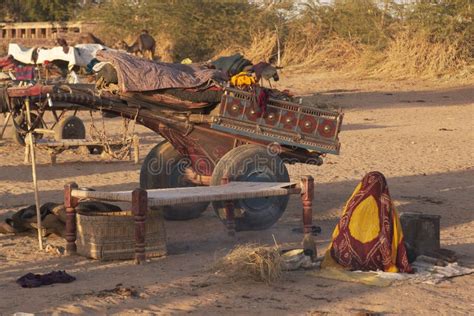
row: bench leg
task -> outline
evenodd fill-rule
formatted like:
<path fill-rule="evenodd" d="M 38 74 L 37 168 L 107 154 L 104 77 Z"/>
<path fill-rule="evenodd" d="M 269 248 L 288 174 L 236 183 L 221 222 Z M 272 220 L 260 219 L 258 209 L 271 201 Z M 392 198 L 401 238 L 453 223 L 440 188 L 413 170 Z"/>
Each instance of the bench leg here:
<path fill-rule="evenodd" d="M 71 193 L 73 189 L 77 189 L 78 185 L 75 183 L 70 183 L 65 185 L 64 192 L 64 204 L 66 211 L 66 239 L 67 243 L 66 248 L 66 254 L 71 255 L 76 254 L 77 249 L 76 246 L 76 208 L 78 204 L 77 198 L 72 197 Z"/>
<path fill-rule="evenodd" d="M 301 196 L 303 207 L 303 229 L 305 235 L 311 233 L 312 225 L 312 203 L 314 195 L 314 178 L 310 176 L 304 176 L 301 180 L 301 187 L 302 191 Z"/>
<path fill-rule="evenodd" d="M 301 180 L 302 195 L 301 193 L 303 208 L 303 227 L 304 237 L 302 243 L 303 248 L 306 254 L 311 256 L 311 260 L 314 262 L 317 257 L 317 246 L 311 231 L 312 229 L 312 202 L 314 195 L 314 179 L 310 176 L 304 176 Z"/>
<path fill-rule="evenodd" d="M 235 222 L 234 205 L 233 201 L 229 200 L 230 201 L 224 201 L 224 205 L 226 220 L 226 228 L 227 226 L 229 236 L 235 236 Z M 230 182 L 229 178 L 226 174 L 221 180 L 221 185 L 224 185 L 229 183 Z"/>
<path fill-rule="evenodd" d="M 224 204 L 226 219 L 226 226 L 228 231 L 228 235 L 231 236 L 235 236 L 235 222 L 234 209 L 234 205 L 233 201 L 225 201 Z"/>
<path fill-rule="evenodd" d="M 56 164 L 57 158 L 57 154 L 54 152 L 50 152 L 50 158 L 51 164 L 52 166 Z"/>
<path fill-rule="evenodd" d="M 134 216 L 135 224 L 135 263 L 138 264 L 145 263 L 146 256 L 145 249 L 145 232 L 146 214 L 148 206 L 148 202 L 147 191 L 142 189 L 135 189 L 132 193 L 132 211 Z"/>

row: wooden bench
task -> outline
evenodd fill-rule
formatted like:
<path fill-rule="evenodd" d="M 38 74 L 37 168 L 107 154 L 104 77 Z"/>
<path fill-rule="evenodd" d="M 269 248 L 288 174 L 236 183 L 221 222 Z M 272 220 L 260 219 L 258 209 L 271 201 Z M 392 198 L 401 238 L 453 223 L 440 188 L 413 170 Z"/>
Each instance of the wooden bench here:
<path fill-rule="evenodd" d="M 276 182 L 229 182 L 227 177 L 222 178 L 222 185 L 214 186 L 209 186 L 146 190 L 142 189 L 136 189 L 132 191 L 120 191 L 112 192 L 79 190 L 76 183 L 65 184 L 64 195 L 65 204 L 67 215 L 66 226 L 67 254 L 76 254 L 76 207 L 81 199 L 88 199 L 115 202 L 130 202 L 135 221 L 135 263 L 143 263 L 146 257 L 145 250 L 145 224 L 148 207 L 155 206 L 167 206 L 180 204 L 219 201 L 225 201 L 226 226 L 230 235 L 235 235 L 234 209 L 233 200 L 296 194 L 301 194 L 303 208 L 302 217 L 304 234 L 310 234 L 312 225 L 312 202 L 314 194 L 314 179 L 310 176 L 304 176 L 299 184 L 295 182 L 280 183 Z"/>

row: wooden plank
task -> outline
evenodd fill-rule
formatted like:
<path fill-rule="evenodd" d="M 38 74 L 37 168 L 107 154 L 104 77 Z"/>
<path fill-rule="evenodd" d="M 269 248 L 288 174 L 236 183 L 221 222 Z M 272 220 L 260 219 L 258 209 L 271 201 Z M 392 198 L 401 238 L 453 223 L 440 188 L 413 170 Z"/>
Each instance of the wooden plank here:
<path fill-rule="evenodd" d="M 225 185 L 206 187 L 190 187 L 161 189 L 147 190 L 149 203 L 149 206 L 155 206 L 174 205 L 186 203 L 194 203 L 208 201 L 220 201 L 240 199 L 286 195 L 292 193 L 299 193 L 299 190 L 295 190 L 296 183 L 290 182 L 281 183 L 277 182 L 232 182 Z M 72 190 L 71 195 L 78 198 L 84 198 L 108 201 L 131 202 L 132 191 L 118 191 L 114 192 L 92 191 Z"/>
<path fill-rule="evenodd" d="M 132 202 L 132 191 L 118 191 L 114 192 L 94 191 L 76 190 L 72 190 L 71 196 L 75 197 L 79 199 L 93 199 L 105 201 L 130 202 Z"/>
<path fill-rule="evenodd" d="M 40 134 L 54 134 L 55 132 L 54 130 L 43 128 L 37 128 L 32 132 Z"/>
<path fill-rule="evenodd" d="M 95 141 L 91 141 L 84 139 L 67 139 L 69 140 L 54 141 L 42 140 L 38 140 L 35 142 L 35 146 L 40 147 L 38 146 L 45 147 L 60 147 L 81 146 L 100 146 L 104 144 L 101 142 Z M 109 145 L 122 145 L 125 143 L 120 141 L 115 141 L 117 142 L 108 142 Z"/>

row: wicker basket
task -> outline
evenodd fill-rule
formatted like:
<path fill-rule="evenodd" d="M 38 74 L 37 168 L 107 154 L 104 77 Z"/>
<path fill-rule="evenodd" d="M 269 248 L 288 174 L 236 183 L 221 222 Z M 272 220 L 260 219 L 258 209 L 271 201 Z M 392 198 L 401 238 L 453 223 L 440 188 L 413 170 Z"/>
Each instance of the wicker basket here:
<path fill-rule="evenodd" d="M 102 260 L 120 260 L 133 259 L 135 252 L 135 226 L 134 217 L 130 211 L 124 211 L 120 212 L 79 212 L 77 215 L 77 239 L 76 241 L 78 254 L 91 258 Z M 148 212 L 146 220 L 145 239 L 146 242 L 145 249 L 147 257 L 156 257 L 166 255 L 166 235 L 163 218 L 160 212 Z"/>

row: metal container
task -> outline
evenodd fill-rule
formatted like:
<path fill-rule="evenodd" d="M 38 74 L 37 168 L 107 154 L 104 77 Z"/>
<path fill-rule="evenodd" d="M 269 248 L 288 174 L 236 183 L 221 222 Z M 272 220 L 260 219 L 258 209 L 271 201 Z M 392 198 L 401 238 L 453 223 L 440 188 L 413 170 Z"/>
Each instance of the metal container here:
<path fill-rule="evenodd" d="M 405 241 L 409 248 L 411 248 L 419 255 L 436 252 L 440 249 L 440 220 L 441 216 L 437 215 L 424 214 L 418 213 L 407 212 L 401 214 L 400 219 Z"/>

